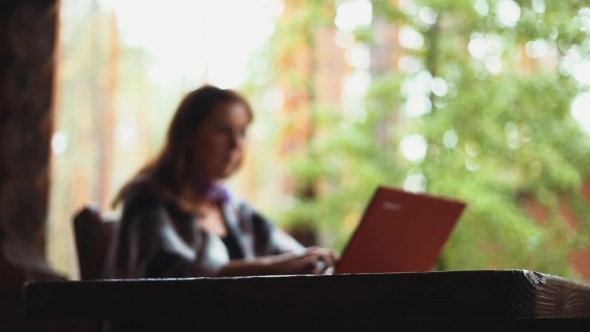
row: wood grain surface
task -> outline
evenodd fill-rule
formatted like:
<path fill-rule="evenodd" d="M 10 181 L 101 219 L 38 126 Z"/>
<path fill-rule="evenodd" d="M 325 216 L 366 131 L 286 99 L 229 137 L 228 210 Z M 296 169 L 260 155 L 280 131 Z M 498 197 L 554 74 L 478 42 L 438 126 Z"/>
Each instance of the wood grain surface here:
<path fill-rule="evenodd" d="M 590 317 L 590 294 L 587 290 L 589 285 L 587 284 L 576 283 L 562 278 L 548 275 L 534 274 L 538 279 L 538 285 L 536 288 L 536 298 L 535 317 L 562 317 L 567 318 L 586 317 Z"/>

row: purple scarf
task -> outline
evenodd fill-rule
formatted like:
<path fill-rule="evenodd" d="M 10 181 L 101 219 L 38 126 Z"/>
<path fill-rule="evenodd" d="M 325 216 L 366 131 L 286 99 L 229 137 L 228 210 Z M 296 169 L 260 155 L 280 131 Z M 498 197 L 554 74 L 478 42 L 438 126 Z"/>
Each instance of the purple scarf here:
<path fill-rule="evenodd" d="M 196 192 L 205 195 L 209 199 L 214 202 L 221 203 L 227 203 L 229 200 L 229 193 L 227 189 L 219 183 L 209 180 L 200 180 L 196 182 L 194 187 Z"/>

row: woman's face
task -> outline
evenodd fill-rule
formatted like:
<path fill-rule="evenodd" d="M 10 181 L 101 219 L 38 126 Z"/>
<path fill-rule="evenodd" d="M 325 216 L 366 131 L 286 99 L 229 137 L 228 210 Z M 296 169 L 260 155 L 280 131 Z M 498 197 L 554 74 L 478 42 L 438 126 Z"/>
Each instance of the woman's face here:
<path fill-rule="evenodd" d="M 245 132 L 251 120 L 250 114 L 244 104 L 237 102 L 218 102 L 213 104 L 213 108 L 208 116 L 205 120 L 198 128 L 193 138 L 192 168 L 198 176 L 213 180 L 218 180 L 226 178 L 232 174 L 240 165 L 244 154 Z"/>

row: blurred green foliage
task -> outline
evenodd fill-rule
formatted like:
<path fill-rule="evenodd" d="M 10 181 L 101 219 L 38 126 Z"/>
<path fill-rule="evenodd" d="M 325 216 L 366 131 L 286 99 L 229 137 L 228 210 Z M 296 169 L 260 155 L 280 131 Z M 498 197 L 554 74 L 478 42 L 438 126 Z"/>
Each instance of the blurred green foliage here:
<path fill-rule="evenodd" d="M 379 184 L 402 188 L 412 178 L 429 193 L 466 200 L 468 207 L 441 256 L 437 269 L 449 270 L 503 268 L 523 268 L 575 278 L 568 259 L 571 251 L 588 244 L 590 225 L 590 203 L 581 196 L 581 188 L 590 178 L 590 137 L 571 116 L 570 108 L 575 97 L 585 90 L 565 67 L 566 55 L 573 50 L 585 60 L 590 56 L 590 38 L 583 22 L 590 1 L 518 1 L 519 21 L 507 25 L 498 14 L 501 1 L 431 0 L 402 1 L 405 5 L 400 10 L 389 1 L 373 0 L 373 27 L 362 27 L 355 31 L 357 42 L 375 44 L 374 25 L 378 22 L 389 24 L 390 28 L 411 27 L 425 39 L 421 47 L 401 51 L 419 61 L 418 69 L 408 70 L 392 67 L 385 72 L 372 73 L 370 89 L 358 103 L 352 105 L 355 117 L 339 109 L 324 109 L 317 103 L 311 104 L 315 130 L 308 147 L 311 155 L 293 155 L 289 161 L 289 169 L 296 182 L 314 182 L 319 193 L 313 200 L 295 197 L 295 204 L 280 216 L 288 223 L 309 219 L 325 235 L 324 244 L 341 250 L 353 231 L 372 193 Z M 297 21 L 279 21 L 275 38 L 269 42 L 270 61 L 299 36 L 327 23 L 318 16 L 334 14 L 319 5 L 309 5 L 306 13 L 296 16 Z M 430 88 L 422 96 L 429 106 L 421 115 L 412 114 L 407 101 L 415 96 L 416 82 L 427 82 L 430 87 L 434 78 L 446 88 L 436 96 Z M 420 135 L 427 147 L 424 157 L 410 162 L 402 152 L 399 144 L 410 135 Z M 475 39 L 494 42 L 493 55 L 471 56 L 468 44 Z M 524 60 L 525 49 L 539 39 L 550 50 L 545 58 Z M 285 74 L 286 68 L 275 68 L 253 76 L 266 76 L 266 80 L 257 79 L 259 88 L 285 75 L 297 76 L 297 69 Z M 525 207 L 527 202 L 537 202 L 548 212 L 545 221 L 535 220 Z M 560 211 L 565 201 L 576 217 L 580 227 L 569 227 Z M 493 56 L 497 68 L 490 71 L 485 63 Z M 291 84 L 310 84 L 293 78 Z"/>

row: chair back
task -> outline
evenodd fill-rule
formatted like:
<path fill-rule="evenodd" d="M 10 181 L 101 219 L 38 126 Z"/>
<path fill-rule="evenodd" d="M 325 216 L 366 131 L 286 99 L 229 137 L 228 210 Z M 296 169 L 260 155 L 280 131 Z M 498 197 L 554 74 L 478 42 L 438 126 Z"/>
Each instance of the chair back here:
<path fill-rule="evenodd" d="M 101 279 L 108 253 L 115 239 L 119 224 L 118 220 L 104 218 L 97 207 L 93 206 L 86 206 L 74 216 L 73 222 L 79 267 L 81 280 Z"/>

